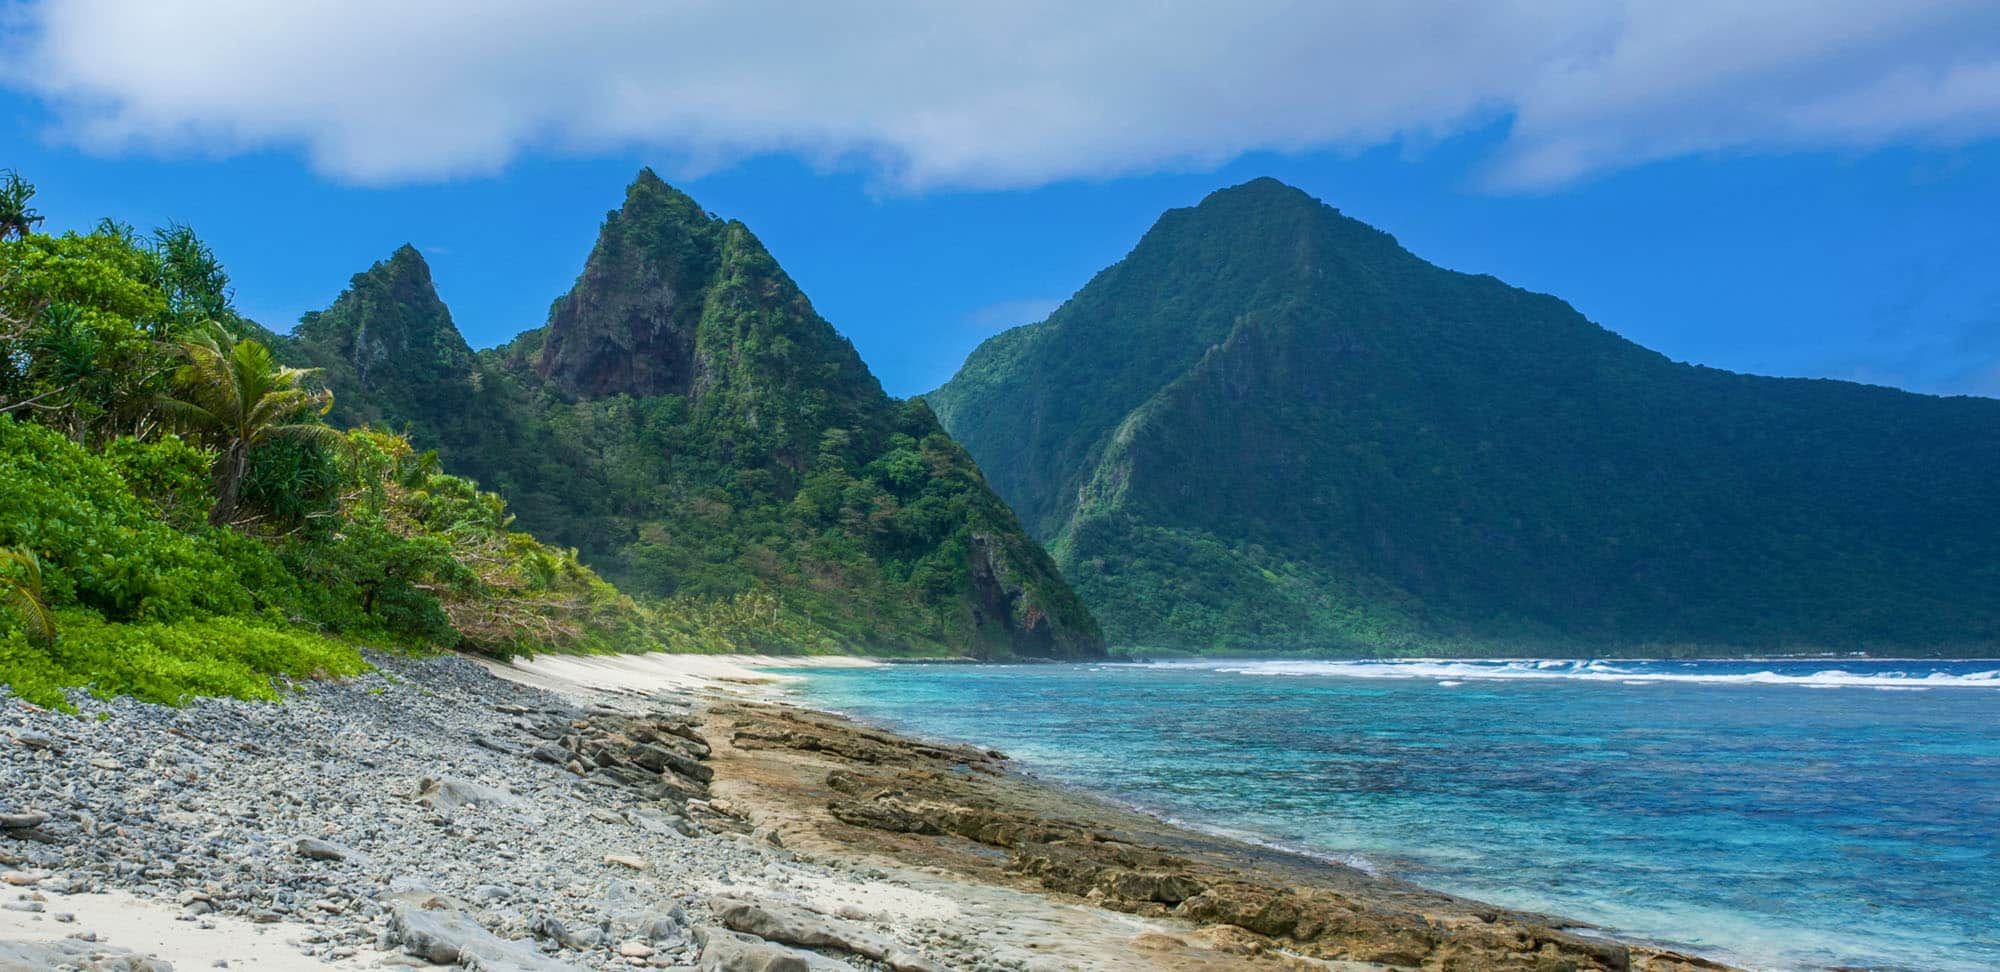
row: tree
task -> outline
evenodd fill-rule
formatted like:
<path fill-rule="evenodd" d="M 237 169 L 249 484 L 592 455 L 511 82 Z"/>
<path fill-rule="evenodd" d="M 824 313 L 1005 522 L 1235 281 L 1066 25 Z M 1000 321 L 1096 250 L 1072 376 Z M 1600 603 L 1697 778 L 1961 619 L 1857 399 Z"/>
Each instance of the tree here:
<path fill-rule="evenodd" d="M 188 225 L 176 223 L 154 231 L 151 250 L 157 256 L 158 284 L 168 301 L 168 312 L 160 324 L 163 329 L 177 323 L 230 322 L 235 318 L 228 275 L 210 247 Z"/>
<path fill-rule="evenodd" d="M 235 519 L 251 451 L 259 445 L 280 439 L 315 440 L 339 446 L 345 440 L 339 433 L 314 419 L 330 410 L 333 398 L 329 391 L 307 388 L 304 382 L 317 371 L 280 366 L 267 347 L 254 339 L 234 340 L 218 328 L 181 345 L 187 360 L 175 373 L 174 382 L 182 397 L 162 400 L 162 411 L 192 432 L 207 439 L 219 452 L 216 467 L 217 499 L 208 521 L 219 526 Z"/>
<path fill-rule="evenodd" d="M 11 237 L 25 237 L 44 219 L 30 204 L 36 193 L 36 187 L 22 178 L 13 170 L 0 171 L 0 241 Z"/>
<path fill-rule="evenodd" d="M 0 602 L 9 605 L 19 616 L 32 642 L 46 645 L 53 642 L 57 632 L 53 613 L 49 609 L 43 583 L 40 562 L 33 552 L 25 548 L 0 548 L 0 567 L 11 567 L 11 571 L 0 571 Z"/>

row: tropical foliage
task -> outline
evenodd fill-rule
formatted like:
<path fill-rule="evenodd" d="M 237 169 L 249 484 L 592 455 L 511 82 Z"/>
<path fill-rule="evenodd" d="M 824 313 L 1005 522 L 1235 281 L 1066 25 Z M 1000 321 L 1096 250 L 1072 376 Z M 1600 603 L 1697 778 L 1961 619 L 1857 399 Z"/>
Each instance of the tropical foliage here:
<path fill-rule="evenodd" d="M 13 170 L 0 171 L 0 240 L 25 236 L 43 221 L 43 217 L 31 206 L 35 191 L 34 187 Z"/>
<path fill-rule="evenodd" d="M 39 560 L 31 550 L 16 548 L 0 549 L 0 603 L 13 610 L 30 642 L 42 646 L 52 644 L 56 636 L 55 618 L 48 606 Z"/>
<path fill-rule="evenodd" d="M 332 394 L 305 385 L 311 371 L 280 366 L 263 343 L 253 339 L 234 340 L 219 326 L 180 345 L 187 361 L 174 372 L 175 397 L 166 397 L 159 405 L 168 418 L 213 446 L 219 452 L 216 464 L 217 498 L 208 520 L 215 525 L 234 521 L 253 449 L 282 440 L 325 443 L 339 440 L 338 433 L 314 420 L 330 409 Z"/>
<path fill-rule="evenodd" d="M 265 698 L 277 679 L 361 670 L 357 646 L 461 647 L 498 654 L 538 650 L 643 650 L 687 643 L 689 633 L 620 594 L 568 552 L 517 531 L 502 499 L 440 469 L 435 457 L 390 432 L 361 428 L 342 433 L 321 421 L 332 399 L 309 371 L 283 366 L 271 352 L 274 337 L 234 313 L 226 273 L 193 232 L 177 225 L 146 237 L 108 220 L 88 233 L 36 234 L 32 187 L 15 180 L 0 188 L 0 435 L 0 681 L 35 702 L 60 703 L 62 690 L 80 686 L 171 702 L 206 692 Z"/>

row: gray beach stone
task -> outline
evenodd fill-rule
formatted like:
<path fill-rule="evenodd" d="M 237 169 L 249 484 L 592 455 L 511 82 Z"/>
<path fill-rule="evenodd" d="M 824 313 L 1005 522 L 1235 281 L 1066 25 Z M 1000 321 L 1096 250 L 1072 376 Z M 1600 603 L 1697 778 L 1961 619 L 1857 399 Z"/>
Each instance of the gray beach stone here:
<path fill-rule="evenodd" d="M 127 950 L 116 948 L 77 938 L 70 938 L 56 941 L 40 942 L 0 942 L 0 972 L 45 972 L 52 969 L 74 969 L 86 972 L 173 972 L 173 966 L 165 961 L 134 954 Z"/>
<path fill-rule="evenodd" d="M 436 779 L 426 778 L 420 781 L 417 803 L 443 811 L 448 811 L 470 806 L 489 809 L 517 807 L 521 804 L 521 799 L 509 791 L 466 780 L 445 777 Z"/>
<path fill-rule="evenodd" d="M 16 812 L 0 813 L 0 830 L 24 830 L 36 828 L 47 822 L 49 817 L 46 813 L 32 812 Z"/>
<path fill-rule="evenodd" d="M 424 901 L 397 901 L 391 907 L 387 936 L 392 943 L 400 945 L 406 953 L 436 964 L 454 964 L 494 972 L 557 972 L 576 969 L 571 965 L 543 956 L 528 944 L 505 940 L 495 935 L 470 916 L 456 910 L 425 907 L 439 899 L 432 898 Z"/>
<path fill-rule="evenodd" d="M 118 890 L 160 903 L 194 927 L 213 928 L 228 920 L 285 922 L 284 934 L 314 959 L 378 956 L 410 967 L 456 951 L 461 967 L 633 969 L 691 967 L 699 956 L 691 925 L 712 923 L 708 903 L 693 890 L 731 884 L 754 897 L 800 878 L 881 880 L 882 873 L 795 861 L 779 848 L 737 837 L 688 766 L 707 753 L 673 699 L 633 699 L 627 707 L 640 721 L 588 712 L 550 695 L 497 679 L 474 662 L 451 656 L 369 655 L 379 671 L 351 679 L 302 683 L 279 704 L 202 698 L 178 709 L 75 692 L 72 714 L 26 706 L 0 687 L 0 812 L 10 826 L 0 832 L 0 871 L 40 879 L 11 893 L 49 892 L 50 901 L 7 901 L 57 930 L 80 929 L 53 919 L 69 909 L 54 894 Z M 851 969 L 777 942 L 717 946 L 733 968 Z M 894 933 L 931 947 L 939 930 L 923 919 Z M 589 783 L 560 766 L 576 760 L 582 772 L 598 769 L 599 754 L 616 769 Z M 886 941 L 888 928 L 872 920 L 863 931 Z M 69 947 L 121 960 L 103 945 Z M 39 955 L 26 968 L 63 967 Z"/>
<path fill-rule="evenodd" d="M 812 952 L 775 943 L 753 936 L 714 926 L 702 926 L 695 929 L 695 936 L 701 947 L 697 968 L 702 972 L 852 972 L 851 966 Z"/>
<path fill-rule="evenodd" d="M 365 856 L 350 848 L 334 842 L 310 837 L 303 837 L 294 842 L 293 849 L 298 856 L 310 860 L 340 862 L 352 860 L 365 861 Z"/>
<path fill-rule="evenodd" d="M 881 962 L 897 972 L 936 972 L 937 967 L 928 961 L 849 921 L 820 914 L 798 906 L 772 900 L 756 900 L 738 897 L 715 897 L 709 902 L 713 915 L 728 928 L 769 940 L 797 946 L 838 949 Z"/>

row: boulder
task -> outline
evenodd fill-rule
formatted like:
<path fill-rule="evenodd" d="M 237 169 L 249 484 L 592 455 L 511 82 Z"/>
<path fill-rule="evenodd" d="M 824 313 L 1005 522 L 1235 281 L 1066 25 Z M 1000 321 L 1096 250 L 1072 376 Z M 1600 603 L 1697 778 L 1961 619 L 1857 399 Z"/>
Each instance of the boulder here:
<path fill-rule="evenodd" d="M 851 966 L 815 953 L 778 944 L 718 927 L 702 926 L 696 928 L 694 934 L 701 947 L 697 968 L 702 972 L 852 972 Z"/>
<path fill-rule="evenodd" d="M 519 806 L 521 799 L 506 790 L 469 781 L 447 777 L 435 779 L 425 778 L 420 781 L 416 803 L 443 811 L 449 811 L 469 806 L 484 808 L 497 808 Z"/>
<path fill-rule="evenodd" d="M 300 857 L 310 860 L 329 861 L 333 862 L 354 861 L 358 863 L 366 863 L 366 857 L 359 852 L 335 842 L 309 837 L 304 837 L 294 841 L 292 846 L 295 853 Z"/>
<path fill-rule="evenodd" d="M 0 812 L 0 830 L 25 830 L 37 828 L 50 819 L 46 813 L 31 812 Z"/>
<path fill-rule="evenodd" d="M 387 932 L 390 941 L 401 945 L 405 953 L 436 964 L 454 964 L 487 972 L 575 972 L 575 966 L 545 957 L 529 943 L 504 940 L 493 934 L 468 915 L 444 905 L 442 900 L 433 896 L 413 895 L 392 902 Z"/>
<path fill-rule="evenodd" d="M 919 811 L 892 799 L 877 800 L 838 800 L 830 802 L 828 808 L 831 815 L 840 821 L 854 826 L 898 833 L 908 833 L 924 835 L 939 835 L 945 832 L 938 824 Z"/>
<path fill-rule="evenodd" d="M 717 920 L 730 929 L 772 941 L 812 948 L 832 948 L 881 962 L 897 972 L 934 972 L 936 966 L 871 931 L 845 920 L 820 914 L 798 906 L 776 901 L 720 896 L 710 899 L 710 907 Z"/>
<path fill-rule="evenodd" d="M 713 777 L 713 770 L 708 766 L 682 753 L 658 744 L 648 743 L 635 747 L 627 753 L 633 763 L 655 772 L 670 771 L 685 778 L 701 783 L 709 783 Z"/>
<path fill-rule="evenodd" d="M 0 972 L 44 972 L 51 969 L 74 969 L 89 972 L 173 972 L 172 965 L 165 961 L 134 954 L 127 950 L 73 938 L 56 941 L 36 942 L 0 942 Z"/>
<path fill-rule="evenodd" d="M 19 745 L 28 749 L 42 751 L 61 752 L 63 747 L 52 737 L 43 733 L 27 731 L 19 731 L 14 736 L 14 741 Z"/>

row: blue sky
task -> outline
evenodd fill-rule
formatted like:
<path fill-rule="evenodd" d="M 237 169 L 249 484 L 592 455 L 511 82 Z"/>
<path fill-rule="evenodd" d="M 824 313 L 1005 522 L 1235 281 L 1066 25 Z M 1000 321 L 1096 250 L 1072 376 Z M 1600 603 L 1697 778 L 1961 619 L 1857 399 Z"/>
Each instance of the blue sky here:
<path fill-rule="evenodd" d="M 173 58 L 118 48 L 176 28 L 133 22 L 130 9 L 79 0 L 59 7 L 14 3 L 0 97 L 0 163 L 34 179 L 51 228 L 83 227 L 106 214 L 142 225 L 190 222 L 228 263 L 243 311 L 279 330 L 332 300 L 350 276 L 407 240 L 425 252 L 462 331 L 481 347 L 537 325 L 580 268 L 600 220 L 640 164 L 651 164 L 713 211 L 748 222 L 895 394 L 917 394 L 944 380 L 982 337 L 1038 318 L 1127 250 L 1162 211 L 1255 176 L 1274 175 L 1394 235 L 1427 260 L 1564 297 L 1598 323 L 1676 358 L 1758 373 L 1854 378 L 1935 393 L 2000 393 L 2000 46 L 1990 10 L 1946 3 L 1910 21 L 1872 22 L 1866 5 L 1809 18 L 1717 65 L 1675 53 L 1715 47 L 1704 31 L 1636 9 L 1614 25 L 1577 13 L 1571 45 L 1458 67 L 1425 61 L 1454 42 L 1434 22 L 1291 23 L 1299 8 L 1272 8 L 1271 37 L 1342 35 L 1381 77 L 1418 62 L 1409 91 L 1377 96 L 1367 80 L 1324 75 L 1320 47 L 1244 53 L 1190 25 L 1151 39 L 1182 56 L 1130 63 L 1115 80 L 1090 72 L 1117 51 L 1041 54 L 1032 84 L 983 68 L 982 56 L 1018 66 L 1037 25 L 984 24 L 932 70 L 950 78 L 919 92 L 843 80 L 884 55 L 873 48 L 784 62 L 792 77 L 731 81 L 721 61 L 696 79 L 619 68 L 615 97 L 572 56 L 590 50 L 617 68 L 624 36 L 677 26 L 612 20 L 550 42 L 547 29 L 440 63 L 363 52 L 317 14 L 238 25 L 239 36 L 157 37 Z M 259 82 L 255 52 L 277 46 L 294 92 Z M 1483 31 L 1551 31 L 1535 23 L 1474 23 Z M 649 49 L 631 55 L 648 72 L 658 59 Z"/>

